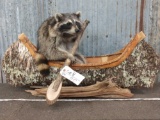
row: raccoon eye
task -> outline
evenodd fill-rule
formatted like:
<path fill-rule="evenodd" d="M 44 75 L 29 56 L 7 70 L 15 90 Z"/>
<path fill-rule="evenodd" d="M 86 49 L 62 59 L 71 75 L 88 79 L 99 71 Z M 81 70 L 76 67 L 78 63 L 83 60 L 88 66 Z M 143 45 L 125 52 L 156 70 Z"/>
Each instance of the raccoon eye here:
<path fill-rule="evenodd" d="M 72 25 L 72 23 L 68 23 L 61 25 L 59 29 L 61 31 L 63 31 L 71 29 Z"/>
<path fill-rule="evenodd" d="M 79 29 L 81 29 L 81 24 L 80 23 L 76 21 L 76 24 Z"/>
<path fill-rule="evenodd" d="M 68 26 L 72 26 L 72 23 L 70 22 L 67 23 Z"/>

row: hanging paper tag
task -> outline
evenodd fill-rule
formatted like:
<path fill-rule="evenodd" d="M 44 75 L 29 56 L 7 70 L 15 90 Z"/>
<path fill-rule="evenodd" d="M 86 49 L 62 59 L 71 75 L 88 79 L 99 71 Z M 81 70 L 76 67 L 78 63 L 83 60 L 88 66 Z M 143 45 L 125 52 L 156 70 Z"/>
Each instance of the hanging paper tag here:
<path fill-rule="evenodd" d="M 65 66 L 60 72 L 61 75 L 71 81 L 77 85 L 79 85 L 85 77 L 73 70 L 69 67 L 67 66 Z"/>

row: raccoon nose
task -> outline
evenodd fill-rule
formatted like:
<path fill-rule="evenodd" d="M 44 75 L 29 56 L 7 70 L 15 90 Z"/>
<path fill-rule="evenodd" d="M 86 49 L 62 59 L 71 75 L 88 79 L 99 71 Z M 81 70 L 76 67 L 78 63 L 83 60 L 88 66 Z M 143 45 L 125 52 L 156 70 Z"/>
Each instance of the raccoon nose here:
<path fill-rule="evenodd" d="M 78 29 L 77 29 L 75 30 L 77 34 L 80 30 Z"/>

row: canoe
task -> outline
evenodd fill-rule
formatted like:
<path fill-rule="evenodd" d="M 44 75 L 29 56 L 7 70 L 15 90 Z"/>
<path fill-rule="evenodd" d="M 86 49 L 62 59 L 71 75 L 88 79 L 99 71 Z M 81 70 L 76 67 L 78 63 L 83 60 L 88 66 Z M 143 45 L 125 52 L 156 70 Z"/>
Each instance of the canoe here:
<path fill-rule="evenodd" d="M 86 86 L 95 84 L 97 81 L 101 81 L 115 77 L 112 81 L 118 85 L 118 86 L 127 88 L 138 87 L 145 87 L 149 88 L 153 86 L 155 82 L 157 74 L 160 68 L 160 61 L 159 57 L 155 52 L 153 48 L 144 40 L 145 36 L 142 31 L 134 36 L 127 45 L 117 52 L 113 54 L 93 57 L 86 57 L 87 64 L 73 64 L 69 66 L 79 73 L 86 77 L 79 86 Z M 6 51 L 2 60 L 2 69 L 5 73 L 7 82 L 12 85 L 17 86 L 26 86 L 41 85 L 45 86 L 50 84 L 54 80 L 55 80 L 64 62 L 54 61 L 49 61 L 50 69 L 50 75 L 44 78 L 39 72 L 35 64 L 34 58 L 37 50 L 35 46 L 31 42 L 24 34 L 21 34 L 18 40 L 11 45 Z M 63 86 L 76 86 L 75 84 L 64 78 L 63 79 Z"/>

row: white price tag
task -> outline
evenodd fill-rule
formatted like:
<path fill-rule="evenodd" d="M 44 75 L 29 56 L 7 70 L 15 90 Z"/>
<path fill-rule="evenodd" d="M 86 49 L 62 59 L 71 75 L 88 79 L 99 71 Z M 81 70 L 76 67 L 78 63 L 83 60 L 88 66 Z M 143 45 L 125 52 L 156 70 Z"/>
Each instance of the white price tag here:
<path fill-rule="evenodd" d="M 79 85 L 85 77 L 73 70 L 69 67 L 67 66 L 65 66 L 60 72 L 61 75 L 71 81 L 77 85 Z"/>

